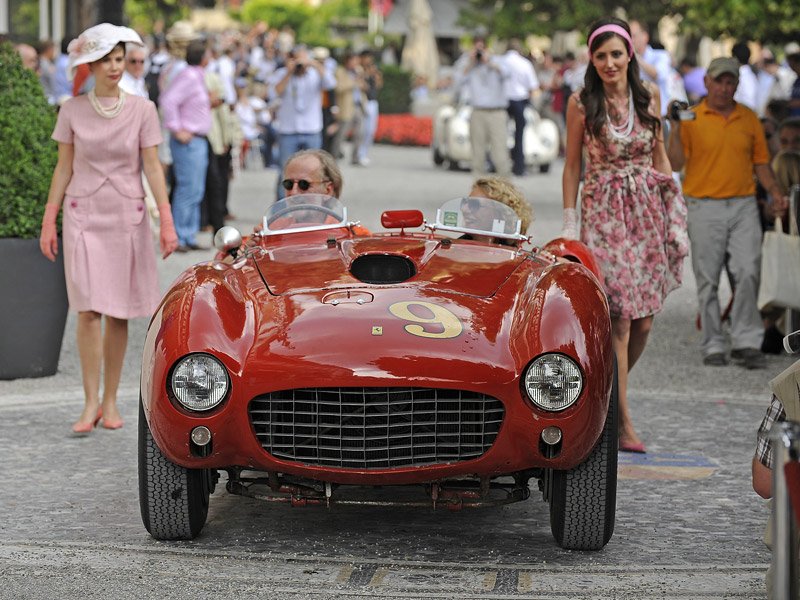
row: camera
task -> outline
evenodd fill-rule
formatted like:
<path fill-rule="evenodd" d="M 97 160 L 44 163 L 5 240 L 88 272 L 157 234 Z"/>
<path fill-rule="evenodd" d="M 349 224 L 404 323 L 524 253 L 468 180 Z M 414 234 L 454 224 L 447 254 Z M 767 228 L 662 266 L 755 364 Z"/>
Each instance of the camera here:
<path fill-rule="evenodd" d="M 301 75 L 304 73 L 305 69 L 305 65 L 301 63 L 299 63 L 295 65 L 294 70 L 294 75 Z"/>
<path fill-rule="evenodd" d="M 475 54 L 475 59 L 478 63 L 479 62 L 483 60 L 483 54 L 482 50 L 477 50 Z"/>
<path fill-rule="evenodd" d="M 669 106 L 669 119 L 676 121 L 685 121 L 694 120 L 696 117 L 695 112 L 688 110 L 689 106 L 687 102 L 677 100 L 673 100 Z"/>

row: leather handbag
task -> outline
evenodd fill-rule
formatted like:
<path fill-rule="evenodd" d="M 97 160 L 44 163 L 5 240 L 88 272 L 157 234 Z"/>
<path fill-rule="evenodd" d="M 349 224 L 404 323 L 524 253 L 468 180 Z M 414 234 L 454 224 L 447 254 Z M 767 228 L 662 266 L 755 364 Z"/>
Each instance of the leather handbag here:
<path fill-rule="evenodd" d="M 781 219 L 776 217 L 774 230 L 765 232 L 762 246 L 760 286 L 757 301 L 758 310 L 766 310 L 777 308 L 800 310 L 800 237 L 797 224 L 797 194 L 793 193 L 790 202 L 789 216 L 790 220 L 789 234 L 784 233 Z"/>

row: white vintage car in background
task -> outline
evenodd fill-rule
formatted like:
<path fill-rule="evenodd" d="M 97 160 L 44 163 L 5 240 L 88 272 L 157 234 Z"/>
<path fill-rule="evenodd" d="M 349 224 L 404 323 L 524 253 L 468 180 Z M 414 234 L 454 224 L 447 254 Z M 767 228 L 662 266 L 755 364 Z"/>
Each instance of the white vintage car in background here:
<path fill-rule="evenodd" d="M 439 107 L 435 113 L 433 122 L 432 150 L 434 163 L 438 166 L 445 165 L 454 170 L 468 166 L 472 156 L 469 127 L 471 107 L 463 104 L 455 105 L 446 105 Z M 558 157 L 560 132 L 556 123 L 550 119 L 543 118 L 531 105 L 525 109 L 526 124 L 523 136 L 523 145 L 526 167 L 536 168 L 544 174 L 549 171 L 551 163 Z M 509 119 L 509 150 L 514 147 L 514 123 Z"/>

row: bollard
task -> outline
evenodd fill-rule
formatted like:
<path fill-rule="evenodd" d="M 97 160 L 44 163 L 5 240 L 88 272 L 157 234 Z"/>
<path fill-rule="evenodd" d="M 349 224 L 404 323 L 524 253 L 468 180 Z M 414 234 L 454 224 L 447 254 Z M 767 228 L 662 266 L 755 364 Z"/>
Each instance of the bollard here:
<path fill-rule="evenodd" d="M 798 597 L 798 573 L 797 569 L 798 549 L 797 528 L 790 501 L 789 492 L 784 474 L 784 466 L 791 461 L 797 462 L 800 458 L 800 423 L 790 422 L 779 422 L 774 424 L 769 435 L 774 451 L 773 471 L 772 566 L 772 582 L 773 598 L 794 599 Z"/>

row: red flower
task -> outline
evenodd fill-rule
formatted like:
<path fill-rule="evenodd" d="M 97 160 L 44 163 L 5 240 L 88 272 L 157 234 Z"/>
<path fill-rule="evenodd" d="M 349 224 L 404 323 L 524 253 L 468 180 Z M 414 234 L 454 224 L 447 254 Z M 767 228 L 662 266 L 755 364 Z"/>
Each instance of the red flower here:
<path fill-rule="evenodd" d="M 432 117 L 415 116 L 410 114 L 380 114 L 374 141 L 381 143 L 386 143 L 398 145 L 430 146 L 432 139 Z"/>

